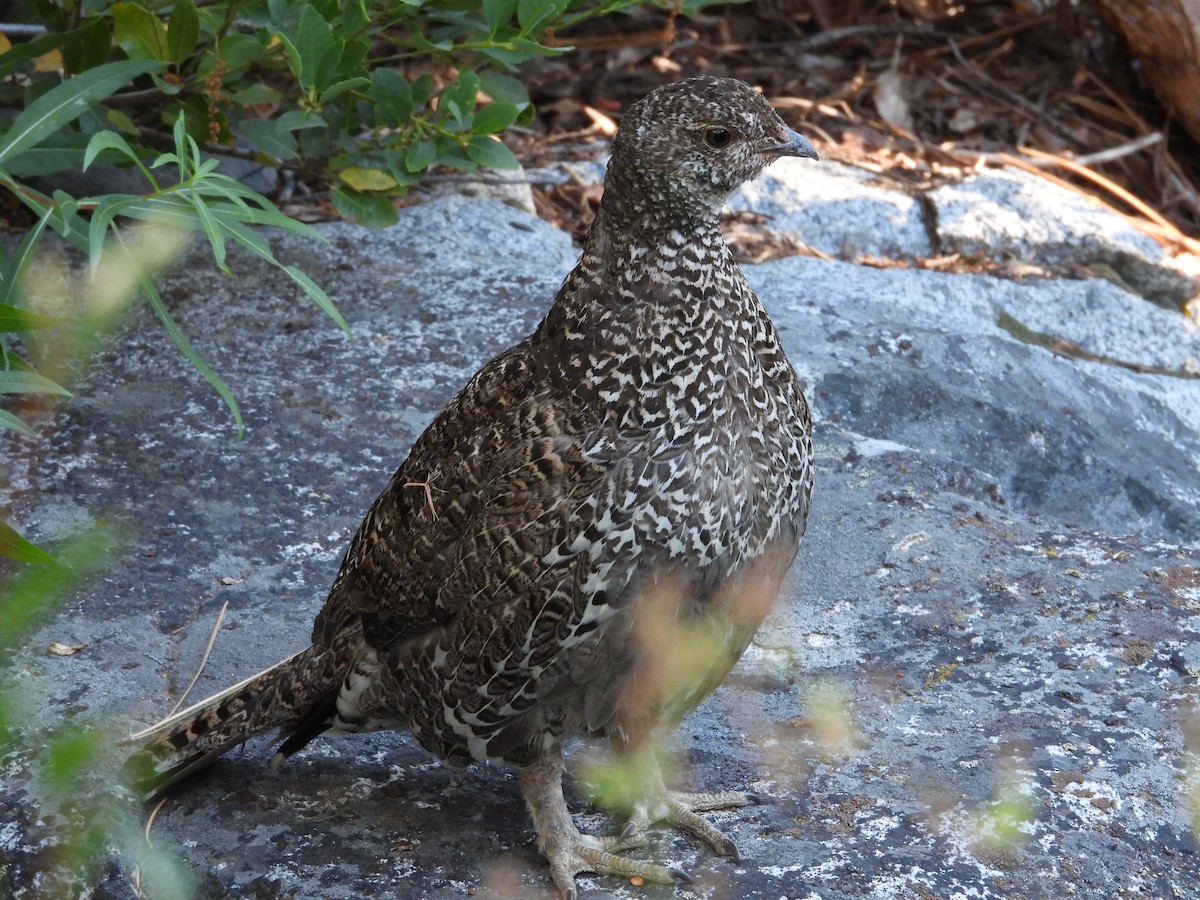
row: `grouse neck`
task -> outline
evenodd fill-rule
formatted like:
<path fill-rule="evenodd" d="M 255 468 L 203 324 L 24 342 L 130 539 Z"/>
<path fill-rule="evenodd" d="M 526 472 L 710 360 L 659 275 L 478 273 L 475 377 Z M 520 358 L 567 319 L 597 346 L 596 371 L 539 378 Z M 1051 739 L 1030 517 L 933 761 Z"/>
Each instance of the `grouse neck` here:
<path fill-rule="evenodd" d="M 643 241 L 651 240 L 671 231 L 694 232 L 715 232 L 719 230 L 718 213 L 729 195 L 711 190 L 701 190 L 683 180 L 678 174 L 666 177 L 656 170 L 630 165 L 628 160 L 614 157 L 608 168 L 597 220 L 610 236 L 620 235 Z"/>

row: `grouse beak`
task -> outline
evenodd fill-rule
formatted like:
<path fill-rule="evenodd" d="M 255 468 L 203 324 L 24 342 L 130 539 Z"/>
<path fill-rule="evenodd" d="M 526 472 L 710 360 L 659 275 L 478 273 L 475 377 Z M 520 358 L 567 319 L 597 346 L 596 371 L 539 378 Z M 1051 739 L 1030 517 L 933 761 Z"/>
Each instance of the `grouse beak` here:
<path fill-rule="evenodd" d="M 810 142 L 800 134 L 785 128 L 784 133 L 786 137 L 782 142 L 762 148 L 760 152 L 775 158 L 786 156 L 806 158 L 819 161 L 819 155 Z"/>

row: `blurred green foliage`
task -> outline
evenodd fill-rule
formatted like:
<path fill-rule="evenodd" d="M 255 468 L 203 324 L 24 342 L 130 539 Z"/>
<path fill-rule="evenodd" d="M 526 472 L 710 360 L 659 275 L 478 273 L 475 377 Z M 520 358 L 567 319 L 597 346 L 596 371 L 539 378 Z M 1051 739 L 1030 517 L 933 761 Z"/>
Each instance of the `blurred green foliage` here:
<path fill-rule="evenodd" d="M 229 275 L 224 248 L 229 239 L 277 266 L 345 330 L 349 331 L 324 291 L 302 272 L 279 262 L 252 226 L 267 225 L 316 234 L 282 213 L 267 199 L 217 170 L 216 152 L 244 156 L 329 183 L 333 206 L 346 218 L 378 227 L 397 220 L 393 200 L 433 166 L 513 168 L 517 161 L 496 135 L 534 115 L 527 92 L 513 73 L 522 61 L 567 52 L 550 35 L 594 18 L 650 5 L 690 15 L 715 0 L 232 0 L 20 0 L 5 7 L 4 22 L 36 37 L 16 42 L 0 32 L 0 185 L 34 213 L 36 222 L 15 249 L 0 243 L 0 393 L 68 397 L 63 359 L 37 359 L 39 346 L 61 347 L 58 332 L 69 326 L 88 343 L 133 295 L 143 295 L 178 348 L 223 397 L 241 433 L 242 419 L 232 392 L 195 352 L 156 292 L 154 277 L 180 248 L 133 255 L 123 230 L 133 221 L 206 236 L 216 264 Z M 132 284 L 117 278 L 83 293 L 93 304 L 65 303 L 31 289 L 29 269 L 47 232 L 56 232 L 87 256 L 93 281 L 106 257 L 113 272 L 134 273 Z M 98 162 L 136 168 L 146 180 L 145 192 L 76 198 L 58 189 L 45 194 L 29 185 L 31 179 L 89 167 Z M 46 563 L 45 555 L 0 519 L 0 557 Z M 10 410 L 0 409 L 0 429 L 34 435 L 26 421 Z"/>
<path fill-rule="evenodd" d="M 78 76 L 119 60 L 144 67 L 129 87 L 107 98 L 73 129 L 62 129 L 8 172 L 18 178 L 80 166 L 88 132 L 111 128 L 143 153 L 169 145 L 173 125 L 184 119 L 189 135 L 209 150 L 226 149 L 327 179 L 334 205 L 342 215 L 368 225 L 395 222 L 390 196 L 404 191 L 432 166 L 514 168 L 517 160 L 494 135 L 534 115 L 526 89 L 513 74 L 519 63 L 568 51 L 551 37 L 589 19 L 650 5 L 690 14 L 715 0 L 294 0 L 236 0 L 196 4 L 195 0 L 30 0 L 17 4 L 17 20 L 46 27 L 46 33 L 0 56 L 0 104 L 13 105 L 36 97 L 56 83 L 58 64 L 66 76 Z M 7 77 L 21 70 L 28 80 Z"/>
<path fill-rule="evenodd" d="M 81 168 L 101 159 L 129 161 L 141 171 L 150 189 L 144 194 L 112 194 L 78 199 L 58 190 L 49 196 L 18 181 L 12 173 L 27 158 L 61 137 L 65 128 L 87 114 L 95 101 L 105 98 L 131 78 L 162 67 L 153 61 L 108 62 L 56 85 L 33 99 L 0 136 L 0 183 L 35 214 L 36 223 L 11 252 L 0 245 L 0 394 L 69 395 L 61 383 L 72 378 L 77 365 L 120 320 L 122 312 L 138 293 L 144 296 L 181 352 L 204 374 L 228 405 L 240 430 L 241 416 L 231 391 L 197 354 L 168 311 L 155 286 L 155 276 L 182 250 L 188 231 L 205 235 L 217 265 L 227 273 L 226 242 L 231 240 L 277 266 L 348 332 L 347 326 L 324 291 L 299 269 L 279 262 L 264 239 L 250 226 L 271 225 L 316 236 L 315 230 L 280 213 L 270 201 L 216 170 L 216 160 L 205 157 L 180 116 L 172 129 L 173 149 L 146 162 L 120 133 L 109 130 L 95 131 L 79 149 Z M 50 229 L 89 261 L 86 275 L 60 271 L 47 278 L 46 255 L 38 256 L 39 244 Z M 46 563 L 46 555 L 5 523 L 0 523 L 0 555 L 24 562 Z M 0 428 L 33 436 L 33 430 L 15 413 L 0 409 Z"/>
<path fill-rule="evenodd" d="M 172 854 L 150 846 L 140 824 L 144 814 L 131 791 L 123 788 L 115 771 L 113 752 L 116 737 L 105 722 L 73 721 L 46 728 L 43 716 L 27 714 L 34 701 L 23 691 L 21 674 L 0 665 L 0 759 L 9 772 L 14 767 L 26 769 L 30 777 L 23 800 L 42 828 L 53 829 L 39 876 L 40 897 L 87 896 L 99 870 L 108 858 L 117 856 L 135 881 L 136 894 L 158 900 L 184 900 L 193 894 L 189 876 Z M 5 660 L 17 646 L 27 646 L 33 632 L 74 587 L 104 567 L 116 549 L 120 534 L 109 524 L 100 524 L 67 540 L 50 563 L 26 567 L 6 579 L 0 578 L 0 660 Z"/>

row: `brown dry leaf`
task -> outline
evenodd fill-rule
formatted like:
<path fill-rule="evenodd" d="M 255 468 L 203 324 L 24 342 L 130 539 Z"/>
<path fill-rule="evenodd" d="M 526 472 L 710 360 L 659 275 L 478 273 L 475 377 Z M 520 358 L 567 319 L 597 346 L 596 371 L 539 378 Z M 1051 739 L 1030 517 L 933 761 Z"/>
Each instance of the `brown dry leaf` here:
<path fill-rule="evenodd" d="M 57 641 L 53 641 L 47 647 L 47 651 L 53 655 L 62 657 L 71 656 L 85 648 L 85 644 L 65 644 Z"/>
<path fill-rule="evenodd" d="M 609 116 L 591 106 L 585 104 L 581 107 L 583 112 L 592 123 L 594 127 L 606 136 L 611 137 L 615 135 L 617 130 L 617 123 Z"/>

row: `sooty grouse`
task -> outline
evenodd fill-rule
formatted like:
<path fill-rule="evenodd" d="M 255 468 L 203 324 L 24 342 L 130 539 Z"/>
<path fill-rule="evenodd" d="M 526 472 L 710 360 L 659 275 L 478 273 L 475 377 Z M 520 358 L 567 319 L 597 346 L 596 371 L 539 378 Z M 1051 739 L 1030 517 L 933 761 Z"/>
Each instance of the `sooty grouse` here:
<path fill-rule="evenodd" d="M 312 647 L 134 737 L 144 744 L 131 760 L 149 797 L 256 733 L 281 729 L 280 760 L 324 732 L 406 729 L 442 760 L 458 765 L 489 759 L 514 764 L 555 884 L 564 896 L 575 896 L 575 875 L 586 871 L 668 882 L 684 873 L 615 854 L 645 844 L 648 824 L 665 820 L 736 858 L 734 843 L 696 812 L 747 804 L 744 793 L 686 794 L 666 790 L 649 748 L 719 684 L 742 653 L 774 600 L 805 527 L 812 484 L 811 424 L 807 404 L 772 323 L 733 259 L 718 227 L 718 211 L 733 190 L 780 156 L 818 157 L 806 139 L 788 129 L 761 94 L 737 80 L 703 76 L 662 87 L 630 107 L 615 138 L 601 204 L 578 263 L 535 333 L 484 366 L 420 437 L 357 531 L 312 633 Z M 617 838 L 583 835 L 574 826 L 562 794 L 562 743 L 577 734 L 606 735 L 620 757 L 637 760 L 638 796 L 628 826 Z"/>

